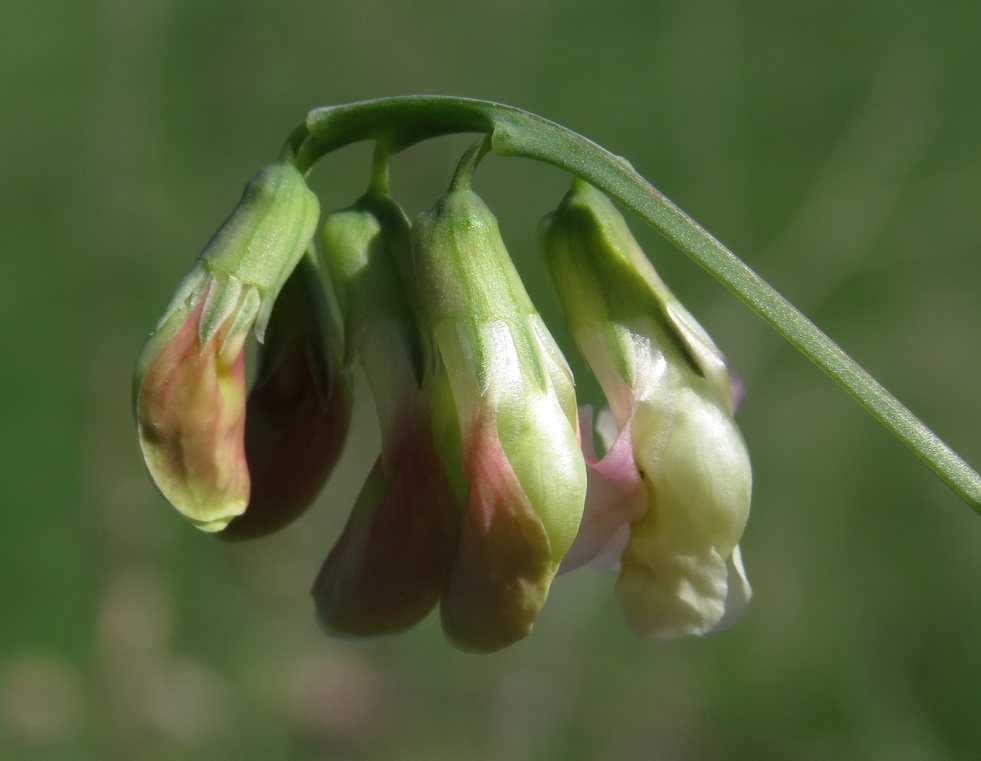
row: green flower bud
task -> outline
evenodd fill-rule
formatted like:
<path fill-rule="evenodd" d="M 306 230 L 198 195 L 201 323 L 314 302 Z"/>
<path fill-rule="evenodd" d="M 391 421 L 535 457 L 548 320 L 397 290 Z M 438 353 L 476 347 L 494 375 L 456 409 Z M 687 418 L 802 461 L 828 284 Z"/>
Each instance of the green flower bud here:
<path fill-rule="evenodd" d="M 546 597 L 553 577 L 579 526 L 585 494 L 585 465 L 578 445 L 576 407 L 572 376 L 561 354 L 530 301 L 501 240 L 496 221 L 484 203 L 459 179 L 431 211 L 421 214 L 413 230 L 413 255 L 430 352 L 426 383 L 433 391 L 434 437 L 464 510 L 460 532 L 459 547 L 441 604 L 443 626 L 450 639 L 463 650 L 497 650 L 527 635 Z"/>
<path fill-rule="evenodd" d="M 579 181 L 543 225 L 542 241 L 547 266 L 577 347 L 598 378 L 612 410 L 620 437 L 629 436 L 631 447 L 613 446 L 604 461 L 588 463 L 598 475 L 617 474 L 597 479 L 596 491 L 616 497 L 605 502 L 588 498 L 584 531 L 577 543 L 606 548 L 614 536 L 588 536 L 591 527 L 617 528 L 617 523 L 629 525 L 629 539 L 622 551 L 616 595 L 630 626 L 647 635 L 661 637 L 708 633 L 735 618 L 750 596 L 737 547 L 750 507 L 751 473 L 746 447 L 732 418 L 733 395 L 726 361 L 701 327 L 665 287 L 608 198 Z M 646 510 L 636 514 L 636 474 L 640 476 L 647 496 Z M 634 470 L 624 467 L 632 455 Z"/>
<path fill-rule="evenodd" d="M 248 332 L 252 327 L 261 341 L 275 298 L 314 235 L 319 203 L 299 172 L 292 166 L 277 164 L 264 168 L 250 181 L 239 204 L 199 256 L 142 349 L 134 380 L 135 412 L 140 441 L 148 469 L 164 496 L 194 524 L 207 531 L 221 531 L 230 520 L 246 511 L 250 496 L 250 481 L 245 449 L 245 389 L 244 346 Z"/>
<path fill-rule="evenodd" d="M 344 317 L 348 358 L 359 357 L 373 393 L 382 433 L 382 452 L 363 487 L 341 536 L 323 564 L 313 589 L 319 619 L 329 632 L 349 636 L 377 635 L 408 628 L 431 611 L 441 596 L 455 552 L 459 512 L 456 499 L 435 448 L 429 412 L 428 393 L 419 386 L 422 373 L 419 332 L 412 306 L 409 224 L 400 208 L 388 197 L 372 191 L 348 209 L 329 215 L 323 228 L 324 254 Z"/>

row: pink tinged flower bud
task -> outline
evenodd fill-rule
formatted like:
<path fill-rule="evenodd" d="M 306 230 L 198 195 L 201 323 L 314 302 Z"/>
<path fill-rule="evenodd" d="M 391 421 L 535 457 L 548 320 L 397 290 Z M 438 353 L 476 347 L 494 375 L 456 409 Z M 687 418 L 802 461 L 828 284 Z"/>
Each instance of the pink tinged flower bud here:
<path fill-rule="evenodd" d="M 382 456 L 377 460 L 360 493 L 351 516 L 319 572 L 313 588 L 318 618 L 328 633 L 344 636 L 369 636 L 392 633 L 405 629 L 427 616 L 441 597 L 456 545 L 458 515 L 453 493 L 432 441 L 432 435 L 424 416 L 408 413 L 397 437 L 387 441 Z"/>
<path fill-rule="evenodd" d="M 464 473 L 471 485 L 469 498 L 460 532 L 459 548 L 441 607 L 443 626 L 452 641 L 463 650 L 492 651 L 500 649 L 529 634 L 534 620 L 545 601 L 556 566 L 550 536 L 512 467 L 501 445 L 493 418 L 488 418 L 471 431 L 464 459 Z"/>
<path fill-rule="evenodd" d="M 162 494 L 200 528 L 209 531 L 220 530 L 233 517 L 245 511 L 249 496 L 249 477 L 243 450 L 245 386 L 244 330 L 235 328 L 234 312 L 209 336 L 202 337 L 202 317 L 210 297 L 221 287 L 212 281 L 207 284 L 193 308 L 184 308 L 170 319 L 157 330 L 173 334 L 142 368 L 135 404 L 140 440 L 148 468 Z"/>
<path fill-rule="evenodd" d="M 616 524 L 629 525 L 629 539 L 622 551 L 615 593 L 630 626 L 654 638 L 708 633 L 733 621 L 751 596 L 737 547 L 750 509 L 751 473 L 745 446 L 732 417 L 734 397 L 724 358 L 695 320 L 670 293 L 632 237 L 622 217 L 601 193 L 579 182 L 544 224 L 542 240 L 549 272 L 577 346 L 602 385 L 620 436 L 599 464 L 587 458 L 593 472 L 587 506 L 583 527 L 571 553 L 581 563 L 613 542 Z M 637 477 L 642 480 L 647 501 L 639 515 L 633 497 Z M 626 467 L 625 436 L 629 436 L 635 473 Z"/>
<path fill-rule="evenodd" d="M 531 303 L 505 249 L 492 213 L 468 187 L 454 187 L 432 210 L 420 216 L 413 230 L 413 255 L 432 356 L 427 368 L 427 384 L 433 391 L 434 436 L 464 510 L 459 545 L 441 607 L 444 630 L 454 644 L 464 650 L 495 651 L 527 635 L 546 598 L 550 583 L 579 526 L 585 494 L 585 465 L 578 445 L 575 397 L 571 375 L 562 356 Z"/>
<path fill-rule="evenodd" d="M 202 252 L 144 346 L 134 378 L 134 402 L 139 437 L 149 472 L 165 497 L 194 524 L 207 531 L 219 531 L 248 508 L 250 497 L 250 480 L 244 440 L 246 411 L 244 347 L 248 331 L 253 328 L 261 341 L 274 300 L 311 239 L 318 214 L 318 202 L 295 167 L 279 164 L 264 168 L 250 181 L 237 207 Z"/>
<path fill-rule="evenodd" d="M 366 636 L 390 633 L 407 628 L 426 616 L 440 600 L 456 549 L 459 515 L 456 498 L 435 446 L 429 413 L 428 393 L 421 388 L 422 365 L 419 332 L 414 314 L 408 220 L 389 197 L 371 192 L 351 208 L 331 215 L 324 225 L 324 253 L 346 325 L 348 358 L 359 357 L 372 390 L 382 432 L 382 452 L 362 489 L 348 523 L 321 568 L 313 589 L 319 619 L 328 632 L 344 636 Z"/>

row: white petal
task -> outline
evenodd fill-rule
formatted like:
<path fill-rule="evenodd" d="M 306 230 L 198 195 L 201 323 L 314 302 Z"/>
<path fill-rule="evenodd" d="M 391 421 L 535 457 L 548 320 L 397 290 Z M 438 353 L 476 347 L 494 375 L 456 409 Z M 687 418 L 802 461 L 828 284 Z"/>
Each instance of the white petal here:
<path fill-rule="evenodd" d="M 746 575 L 741 556 L 740 549 L 737 545 L 726 564 L 728 573 L 727 584 L 727 596 L 725 602 L 725 611 L 723 616 L 716 625 L 709 633 L 715 633 L 725 630 L 737 622 L 745 610 L 752 596 L 752 591 Z"/>
<path fill-rule="evenodd" d="M 616 597 L 629 626 L 640 634 L 659 639 L 668 639 L 691 635 L 703 635 L 712 631 L 724 615 L 727 592 L 727 570 L 725 561 L 713 549 L 701 556 L 676 555 L 665 552 L 646 553 L 643 558 L 638 558 L 629 548 L 622 559 L 624 564 L 615 586 Z"/>

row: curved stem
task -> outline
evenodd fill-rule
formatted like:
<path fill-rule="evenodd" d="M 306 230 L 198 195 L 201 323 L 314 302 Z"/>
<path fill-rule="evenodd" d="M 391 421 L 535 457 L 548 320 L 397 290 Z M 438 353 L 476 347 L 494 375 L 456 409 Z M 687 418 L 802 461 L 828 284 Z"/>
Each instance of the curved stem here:
<path fill-rule="evenodd" d="M 442 96 L 413 96 L 381 99 L 318 109 L 309 113 L 305 126 L 296 130 L 288 144 L 301 171 L 307 171 L 320 156 L 355 141 L 373 139 L 391 154 L 422 140 L 456 132 L 488 132 L 492 149 L 500 155 L 525 157 L 549 163 L 589 182 L 642 218 L 724 284 L 775 329 L 852 395 L 862 406 L 914 452 L 980 515 L 981 511 L 981 477 L 972 468 L 834 342 L 722 244 L 636 172 L 626 161 L 573 131 L 526 111 L 488 101 Z"/>

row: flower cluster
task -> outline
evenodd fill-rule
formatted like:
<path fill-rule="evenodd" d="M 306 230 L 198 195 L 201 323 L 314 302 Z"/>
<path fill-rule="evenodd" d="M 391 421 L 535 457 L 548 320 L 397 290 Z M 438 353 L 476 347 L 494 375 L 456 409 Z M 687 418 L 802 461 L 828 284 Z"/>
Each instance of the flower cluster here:
<path fill-rule="evenodd" d="M 405 630 L 439 607 L 444 633 L 459 649 L 489 653 L 527 636 L 557 573 L 588 563 L 619 569 L 615 593 L 630 627 L 653 638 L 708 633 L 734 620 L 750 596 L 738 548 L 749 507 L 751 467 L 733 418 L 733 385 L 725 361 L 710 339 L 660 280 L 610 201 L 579 180 L 541 229 L 544 260 L 575 345 L 603 388 L 610 409 L 597 416 L 605 454 L 595 454 L 592 410 L 578 407 L 572 372 L 514 269 L 492 213 L 470 186 L 473 171 L 484 151 L 479 145 L 466 154 L 448 192 L 412 224 L 388 193 L 384 161 L 377 162 L 371 189 L 352 206 L 325 217 L 319 247 L 314 245 L 319 206 L 300 172 L 289 161 L 269 166 L 253 178 L 237 208 L 202 252 L 142 350 L 134 384 L 137 429 L 150 474 L 165 497 L 196 526 L 231 539 L 257 537 L 286 525 L 311 503 L 337 461 L 347 433 L 351 406 L 350 367 L 359 362 L 372 392 L 383 444 L 339 538 L 324 562 L 312 588 L 318 617 L 326 631 L 344 636 L 368 636 Z M 246 393 L 245 344 L 251 330 L 260 343 L 253 387 Z"/>

